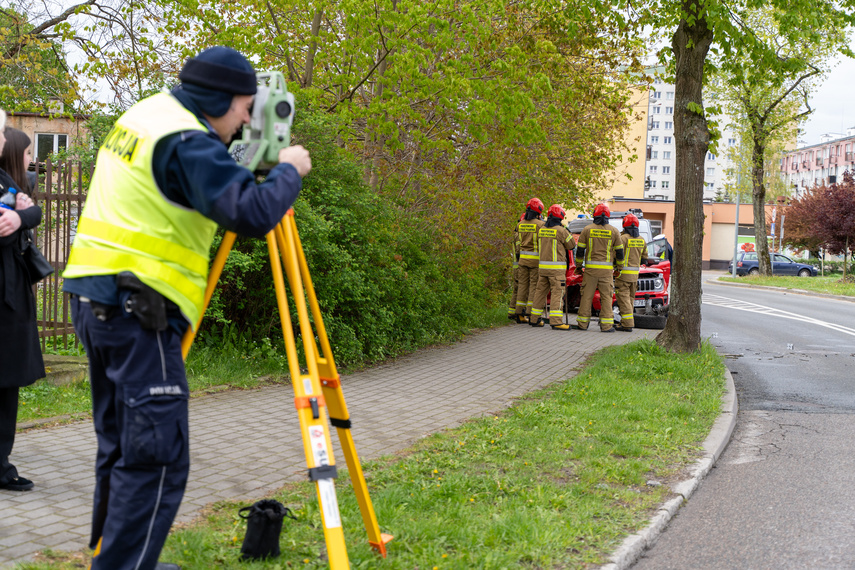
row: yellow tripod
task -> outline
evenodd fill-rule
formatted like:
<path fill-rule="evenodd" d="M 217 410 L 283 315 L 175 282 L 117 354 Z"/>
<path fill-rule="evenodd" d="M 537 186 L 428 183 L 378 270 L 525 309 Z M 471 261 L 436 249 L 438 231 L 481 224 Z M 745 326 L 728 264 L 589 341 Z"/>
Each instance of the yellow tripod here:
<path fill-rule="evenodd" d="M 310 479 L 316 486 L 331 570 L 348 569 L 349 565 L 334 484 L 337 473 L 333 456 L 325 409 L 329 410 L 330 422 L 336 428 L 371 546 L 385 557 L 387 544 L 394 537 L 380 531 L 350 430 L 351 424 L 333 357 L 295 222 L 293 210 L 289 210 L 283 219 L 266 237 L 295 401 Z M 236 238 L 234 233 L 226 232 L 210 271 L 205 297 L 206 309 Z M 305 355 L 308 374 L 301 373 L 282 271 L 283 267 L 295 302 Z M 196 335 L 192 327 L 182 340 L 182 353 L 185 359 Z M 309 315 L 310 308 L 315 330 L 321 348 L 319 352 Z"/>

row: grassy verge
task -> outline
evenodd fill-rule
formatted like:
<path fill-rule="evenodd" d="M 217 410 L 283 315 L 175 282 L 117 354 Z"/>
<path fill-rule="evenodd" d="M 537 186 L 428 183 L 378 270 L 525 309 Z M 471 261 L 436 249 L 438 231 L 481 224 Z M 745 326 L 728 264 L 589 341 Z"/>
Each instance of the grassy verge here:
<path fill-rule="evenodd" d="M 625 536 L 645 526 L 653 509 L 669 496 L 668 482 L 684 478 L 683 469 L 692 463 L 720 410 L 724 365 L 710 344 L 694 355 L 672 355 L 646 340 L 600 351 L 576 377 L 530 395 L 498 414 L 473 420 L 460 427 L 426 438 L 401 455 L 363 464 L 381 529 L 396 536 L 385 560 L 370 552 L 353 492 L 342 475 L 336 486 L 352 568 L 429 569 L 581 568 L 603 562 Z M 173 531 L 160 559 L 180 564 L 185 570 L 220 568 L 270 569 L 326 567 L 325 547 L 314 489 L 308 482 L 286 486 L 274 496 L 295 511 L 299 521 L 286 521 L 281 540 L 282 557 L 274 560 L 250 563 L 237 562 L 246 525 L 236 511 L 247 503 L 219 502 L 194 524 Z M 86 555 L 49 552 L 38 561 L 20 566 L 27 570 L 79 568 Z"/>
<path fill-rule="evenodd" d="M 186 365 L 188 384 L 194 396 L 230 389 L 249 389 L 289 382 L 288 367 L 283 347 L 278 347 L 268 340 L 253 343 L 237 338 L 197 340 L 190 351 Z M 26 422 L 48 418 L 57 418 L 59 422 L 88 417 L 91 411 L 91 396 L 88 380 L 57 386 L 41 381 L 21 389 L 18 422 Z M 472 321 L 474 326 L 486 328 L 504 325 L 508 323 L 506 306 L 489 309 Z M 52 352 L 66 355 L 85 356 L 81 348 L 73 350 L 58 349 Z M 342 374 L 353 370 L 338 363 Z"/>
<path fill-rule="evenodd" d="M 849 281 L 842 281 L 842 273 L 830 276 L 821 276 L 804 278 L 792 276 L 773 276 L 769 277 L 755 276 L 735 277 L 725 276 L 719 277 L 719 281 L 734 282 L 755 285 L 781 287 L 788 289 L 797 289 L 821 293 L 848 296 L 855 296 L 855 282 Z"/>

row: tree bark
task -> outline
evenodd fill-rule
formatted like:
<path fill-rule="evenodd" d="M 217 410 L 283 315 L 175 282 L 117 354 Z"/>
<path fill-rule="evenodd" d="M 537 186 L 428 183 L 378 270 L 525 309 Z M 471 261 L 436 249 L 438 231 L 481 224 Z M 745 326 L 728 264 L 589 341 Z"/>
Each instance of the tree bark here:
<path fill-rule="evenodd" d="M 755 133 L 752 152 L 752 185 L 755 243 L 760 274 L 764 276 L 772 276 L 772 269 L 768 244 L 765 207 L 766 197 L 766 190 L 764 182 L 764 160 L 766 143 L 764 138 L 756 136 L 765 126 L 761 124 L 757 125 L 752 121 L 752 129 Z"/>
<path fill-rule="evenodd" d="M 306 65 L 303 83 L 303 87 L 311 87 L 313 78 L 314 60 L 317 48 L 317 39 L 319 34 L 323 11 L 322 9 L 317 9 L 314 15 L 311 31 L 311 35 L 312 39 L 309 45 L 306 61 Z"/>
<path fill-rule="evenodd" d="M 713 38 L 713 31 L 709 28 L 702 5 L 692 0 L 683 0 L 682 10 L 684 15 L 672 39 L 676 68 L 674 131 L 676 157 L 675 171 L 674 264 L 672 271 L 670 308 L 666 328 L 655 338 L 658 344 L 670 351 L 686 353 L 697 351 L 701 344 L 701 292 L 702 251 L 704 226 L 703 199 L 704 164 L 709 144 L 710 134 L 705 116 L 697 111 L 702 108 L 702 95 L 704 63 Z"/>

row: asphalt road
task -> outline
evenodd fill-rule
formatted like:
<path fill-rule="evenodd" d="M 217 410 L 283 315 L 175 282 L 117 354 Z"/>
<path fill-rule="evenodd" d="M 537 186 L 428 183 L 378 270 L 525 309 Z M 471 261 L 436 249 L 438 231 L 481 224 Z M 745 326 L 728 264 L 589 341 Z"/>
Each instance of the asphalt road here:
<path fill-rule="evenodd" d="M 689 569 L 855 569 L 855 354 L 855 303 L 790 293 L 704 283 L 702 331 L 726 358 L 734 378 L 740 408 L 733 439 L 717 464 L 656 543 L 632 568 L 636 570 Z"/>

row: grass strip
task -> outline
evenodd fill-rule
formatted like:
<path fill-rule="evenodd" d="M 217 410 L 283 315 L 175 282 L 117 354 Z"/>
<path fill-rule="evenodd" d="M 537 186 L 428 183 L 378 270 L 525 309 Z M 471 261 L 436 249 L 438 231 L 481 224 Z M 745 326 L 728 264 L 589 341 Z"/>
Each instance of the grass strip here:
<path fill-rule="evenodd" d="M 827 294 L 847 296 L 855 296 L 855 281 L 842 281 L 842 273 L 829 276 L 806 277 L 786 276 L 775 276 L 765 277 L 758 275 L 754 276 L 736 277 L 725 276 L 719 277 L 719 281 L 739 283 L 750 285 L 779 287 L 787 289 L 795 289 Z"/>
<path fill-rule="evenodd" d="M 667 483 L 686 478 L 685 469 L 700 455 L 700 448 L 720 410 L 724 369 L 722 360 L 708 343 L 696 354 L 677 355 L 666 352 L 647 339 L 599 351 L 576 377 L 529 395 L 502 412 L 472 420 L 459 427 L 425 438 L 403 453 L 363 464 L 381 531 L 395 535 L 386 559 L 378 558 L 368 546 L 355 498 L 344 474 L 336 482 L 349 556 L 353 568 L 405 569 L 583 568 L 604 562 L 623 538 L 645 526 L 653 510 L 671 495 Z M 160 559 L 180 564 L 183 569 L 240 568 L 248 569 L 323 568 L 328 566 L 315 491 L 311 483 L 289 484 L 273 496 L 294 510 L 299 521 L 286 520 L 281 539 L 282 557 L 269 561 L 245 563 L 237 561 L 246 524 L 236 513 L 246 502 L 217 502 L 195 523 L 173 531 Z M 79 568 L 86 555 L 46 552 L 39 562 L 21 564 L 27 570 Z"/>

